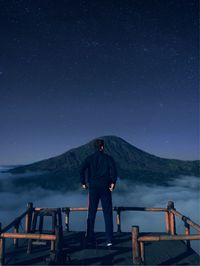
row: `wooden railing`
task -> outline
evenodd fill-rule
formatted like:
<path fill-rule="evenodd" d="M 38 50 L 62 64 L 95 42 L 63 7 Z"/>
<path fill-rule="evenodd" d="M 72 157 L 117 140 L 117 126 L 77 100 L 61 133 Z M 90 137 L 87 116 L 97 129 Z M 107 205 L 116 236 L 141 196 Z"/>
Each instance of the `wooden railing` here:
<path fill-rule="evenodd" d="M 161 241 L 170 241 L 185 240 L 187 244 L 187 248 L 190 249 L 190 240 L 200 240 L 200 234 L 190 234 L 190 226 L 194 229 L 200 232 L 200 226 L 192 221 L 187 217 L 176 211 L 174 207 L 174 203 L 170 200 L 168 203 L 166 214 L 166 233 L 168 234 L 151 235 L 142 233 L 142 235 L 139 231 L 139 226 L 132 226 L 132 250 L 133 264 L 145 264 L 145 248 L 144 243 L 146 242 Z M 176 216 L 181 219 L 184 223 L 185 229 L 185 234 L 181 235 L 177 235 L 176 233 L 175 216 Z"/>
<path fill-rule="evenodd" d="M 136 207 L 113 207 L 113 212 L 115 212 L 117 213 L 116 216 L 117 232 L 121 232 L 121 223 L 122 225 L 121 217 L 121 213 L 125 211 L 143 211 L 160 212 L 167 212 L 167 208 L 154 208 Z M 63 207 L 62 210 L 65 214 L 65 220 L 66 230 L 69 231 L 70 213 L 71 212 L 77 212 L 88 211 L 88 208 L 83 208 L 67 207 Z M 101 211 L 103 210 L 102 208 L 98 208 L 97 211 Z M 168 223 L 166 226 L 166 227 L 168 226 L 169 227 Z"/>
<path fill-rule="evenodd" d="M 56 262 L 58 258 L 58 254 L 61 252 L 62 248 L 62 227 L 55 224 L 55 228 L 54 233 L 50 234 L 42 234 L 32 233 L 31 230 L 33 219 L 32 215 L 36 208 L 33 208 L 33 204 L 28 202 L 27 206 L 27 210 L 8 225 L 6 227 L 2 228 L 2 224 L 0 222 L 0 266 L 4 265 L 5 263 L 5 253 L 6 255 L 5 249 L 6 239 L 13 239 L 13 243 L 15 248 L 19 248 L 19 244 L 18 240 L 20 239 L 33 240 L 38 240 L 51 241 L 51 255 L 52 261 Z M 19 226 L 24 218 L 25 216 L 25 232 L 19 232 Z M 31 251 L 28 244 L 27 251 L 28 255 Z M 13 229 L 13 232 L 7 232 L 11 229 Z"/>
<path fill-rule="evenodd" d="M 116 217 L 117 231 L 121 233 L 121 228 L 122 220 L 121 213 L 125 211 L 134 211 L 157 212 L 165 212 L 165 220 L 166 234 L 154 235 L 140 234 L 138 226 L 132 226 L 132 250 L 133 264 L 141 264 L 145 263 L 145 248 L 144 243 L 146 242 L 170 240 L 174 241 L 179 240 L 187 240 L 187 247 L 190 248 L 190 240 L 200 240 L 200 234 L 190 234 L 190 226 L 200 232 L 200 226 L 192 221 L 187 217 L 175 210 L 173 201 L 169 201 L 166 208 L 157 208 L 135 207 L 114 207 L 112 211 L 117 213 Z M 14 239 L 13 241 L 15 248 L 19 247 L 18 239 L 22 239 L 33 240 L 31 239 L 51 241 L 51 251 L 53 252 L 55 260 L 59 261 L 58 253 L 62 251 L 62 227 L 56 225 L 55 219 L 53 220 L 53 224 L 55 227 L 54 233 L 50 234 L 38 234 L 31 231 L 34 221 L 33 212 L 38 213 L 46 211 L 48 212 L 52 210 L 52 211 L 59 210 L 60 216 L 61 221 L 61 209 L 65 216 L 65 220 L 66 230 L 69 231 L 70 217 L 70 212 L 88 211 L 88 208 L 63 207 L 64 208 L 34 208 L 32 203 L 27 203 L 27 210 L 22 215 L 18 217 L 8 225 L 2 229 L 0 222 L 0 266 L 4 265 L 5 259 L 5 242 L 6 238 Z M 176 235 L 176 229 L 175 216 L 179 218 L 184 222 L 185 228 L 185 235 Z M 23 218 L 25 217 L 25 232 L 19 233 L 19 226 Z M 43 226 L 43 219 L 40 222 L 40 230 Z M 27 253 L 31 252 L 28 245 Z M 13 232 L 8 232 L 8 231 L 13 228 Z M 102 208 L 98 208 L 98 211 L 102 211 Z"/>

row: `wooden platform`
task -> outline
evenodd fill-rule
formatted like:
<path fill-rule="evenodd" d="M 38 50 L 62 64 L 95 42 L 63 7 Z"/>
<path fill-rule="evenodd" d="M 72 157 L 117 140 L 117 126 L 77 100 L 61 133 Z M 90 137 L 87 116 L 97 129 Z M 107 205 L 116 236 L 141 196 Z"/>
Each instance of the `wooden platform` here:
<path fill-rule="evenodd" d="M 67 255 L 69 256 L 66 264 L 75 265 L 132 265 L 132 258 L 131 233 L 115 233 L 113 246 L 110 248 L 106 247 L 106 243 L 105 234 L 101 232 L 96 233 L 97 242 L 95 247 L 85 246 L 84 236 L 85 232 L 64 232 L 64 249 Z M 188 250 L 184 242 L 182 241 L 163 241 L 161 242 L 150 242 L 145 244 L 146 264 L 149 265 L 200 265 L 200 256 L 192 250 Z M 27 244 L 24 242 L 23 246 L 15 250 L 12 248 L 6 252 L 6 259 L 5 263 L 9 265 L 41 265 L 48 264 L 49 260 L 49 246 L 45 245 L 34 245 L 32 254 L 28 255 L 26 253 Z"/>

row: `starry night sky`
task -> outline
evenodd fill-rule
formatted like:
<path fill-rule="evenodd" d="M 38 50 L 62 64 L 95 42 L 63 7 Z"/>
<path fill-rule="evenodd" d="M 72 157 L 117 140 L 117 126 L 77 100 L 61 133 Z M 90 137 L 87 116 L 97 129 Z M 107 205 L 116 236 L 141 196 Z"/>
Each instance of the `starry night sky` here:
<path fill-rule="evenodd" d="M 198 62 L 198 0 L 62 0 L 0 0 L 0 137 L 0 165 L 28 163 L 60 154 L 71 148 L 84 144 L 94 138 L 103 135 L 117 135 L 143 150 L 162 157 L 190 160 L 199 158 L 199 119 Z"/>

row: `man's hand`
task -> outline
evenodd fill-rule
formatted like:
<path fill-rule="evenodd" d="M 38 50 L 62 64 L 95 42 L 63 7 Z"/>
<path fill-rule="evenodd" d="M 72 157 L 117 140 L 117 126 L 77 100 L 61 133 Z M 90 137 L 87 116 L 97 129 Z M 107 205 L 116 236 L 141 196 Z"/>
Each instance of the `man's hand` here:
<path fill-rule="evenodd" d="M 115 185 L 116 184 L 112 183 L 109 188 L 110 191 L 112 192 L 114 189 Z"/>
<path fill-rule="evenodd" d="M 82 189 L 83 189 L 87 190 L 88 188 L 89 187 L 85 184 L 82 184 Z"/>

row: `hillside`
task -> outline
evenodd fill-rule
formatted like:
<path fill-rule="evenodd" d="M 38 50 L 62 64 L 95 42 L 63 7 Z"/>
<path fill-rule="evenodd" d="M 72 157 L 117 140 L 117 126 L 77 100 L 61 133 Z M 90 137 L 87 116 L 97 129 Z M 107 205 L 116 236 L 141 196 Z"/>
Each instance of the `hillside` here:
<path fill-rule="evenodd" d="M 116 161 L 118 172 L 118 176 L 122 179 L 130 180 L 136 183 L 144 183 L 165 184 L 168 180 L 180 175 L 199 176 L 199 161 L 185 161 L 169 159 L 164 159 L 150 154 L 141 150 L 130 144 L 121 138 L 114 136 L 105 136 L 100 138 L 105 139 L 105 152 L 113 156 L 114 160 Z M 17 174 L 18 178 L 13 179 L 15 186 L 38 186 L 51 189 L 61 189 L 65 190 L 78 188 L 79 184 L 79 172 L 80 166 L 84 159 L 90 154 L 94 152 L 93 141 L 90 142 L 77 148 L 72 149 L 58 156 L 28 165 L 15 168 L 9 171 L 13 174 Z M 22 176 L 26 173 L 32 173 L 32 176 L 28 178 Z M 40 173 L 39 178 L 36 174 L 34 178 L 34 172 Z"/>

